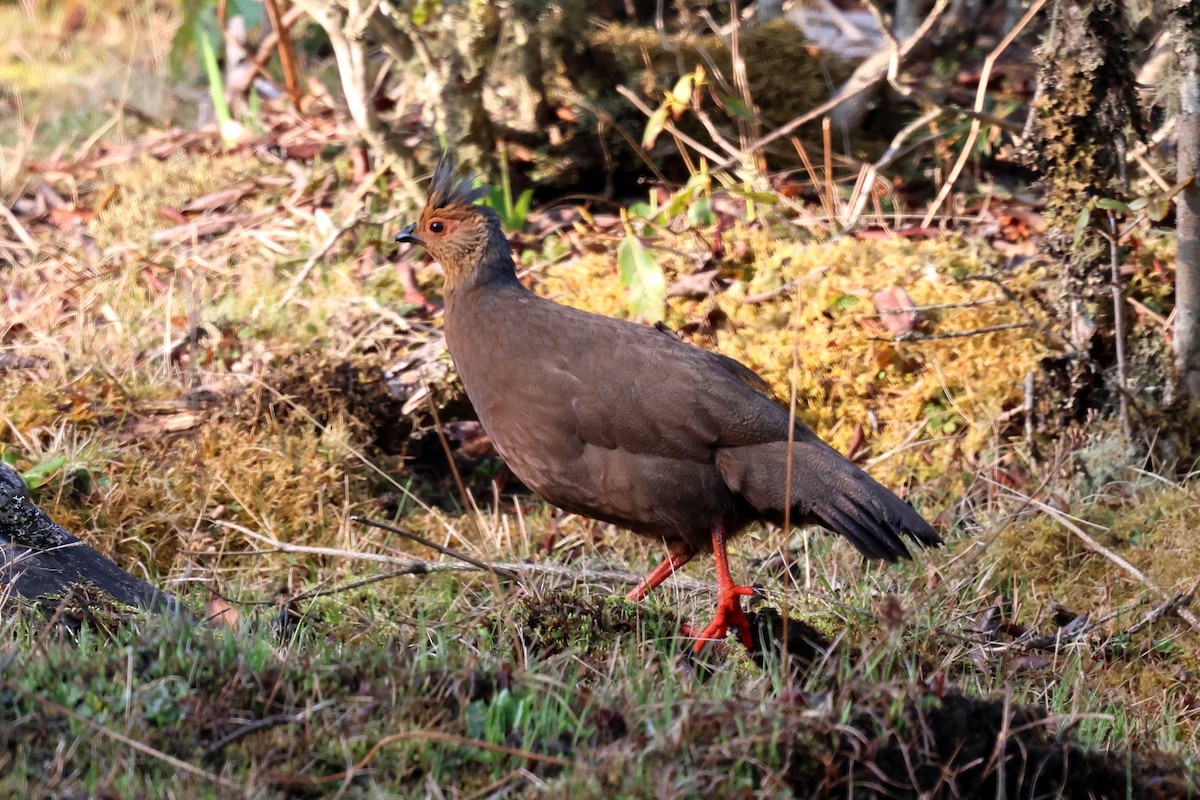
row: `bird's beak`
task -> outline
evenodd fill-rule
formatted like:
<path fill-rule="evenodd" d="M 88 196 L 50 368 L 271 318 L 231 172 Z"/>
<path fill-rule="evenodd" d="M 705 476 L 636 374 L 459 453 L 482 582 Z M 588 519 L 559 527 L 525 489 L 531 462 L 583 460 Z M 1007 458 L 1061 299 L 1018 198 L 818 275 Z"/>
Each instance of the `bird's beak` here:
<path fill-rule="evenodd" d="M 420 245 L 423 244 L 422 240 L 415 235 L 416 223 L 412 223 L 405 227 L 396 235 L 395 240 L 398 243 L 408 243 Z"/>

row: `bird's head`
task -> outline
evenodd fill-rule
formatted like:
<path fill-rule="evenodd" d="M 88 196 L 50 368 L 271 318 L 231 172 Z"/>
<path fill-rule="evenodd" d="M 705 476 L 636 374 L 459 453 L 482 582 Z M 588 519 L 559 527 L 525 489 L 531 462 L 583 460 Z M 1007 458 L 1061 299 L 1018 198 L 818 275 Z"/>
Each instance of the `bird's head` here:
<path fill-rule="evenodd" d="M 500 225 L 499 217 L 493 209 L 476 204 L 484 195 L 484 189 L 473 185 L 471 177 L 457 179 L 452 158 L 443 156 L 434 173 L 429 189 L 427 202 L 417 221 L 403 228 L 396 236 L 396 241 L 421 245 L 439 262 L 446 276 L 447 288 L 452 289 L 475 281 L 514 273 L 510 247 Z"/>

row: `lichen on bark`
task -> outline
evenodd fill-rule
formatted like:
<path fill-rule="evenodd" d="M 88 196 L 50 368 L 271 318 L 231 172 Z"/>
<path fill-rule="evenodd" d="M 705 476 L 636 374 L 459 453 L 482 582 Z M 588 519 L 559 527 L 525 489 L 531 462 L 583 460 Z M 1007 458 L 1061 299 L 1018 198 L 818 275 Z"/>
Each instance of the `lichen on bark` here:
<path fill-rule="evenodd" d="M 1039 52 L 1039 93 L 1032 110 L 1027 138 L 1029 163 L 1041 174 L 1047 200 L 1050 253 L 1064 262 L 1067 294 L 1093 302 L 1107 279 L 1107 246 L 1099 236 L 1086 235 L 1078 248 L 1073 246 L 1076 220 L 1093 197 L 1123 198 L 1127 191 L 1126 152 L 1131 135 L 1143 135 L 1142 113 L 1135 92 L 1135 46 L 1126 7 L 1122 0 L 1059 0 L 1054 4 L 1051 27 Z"/>

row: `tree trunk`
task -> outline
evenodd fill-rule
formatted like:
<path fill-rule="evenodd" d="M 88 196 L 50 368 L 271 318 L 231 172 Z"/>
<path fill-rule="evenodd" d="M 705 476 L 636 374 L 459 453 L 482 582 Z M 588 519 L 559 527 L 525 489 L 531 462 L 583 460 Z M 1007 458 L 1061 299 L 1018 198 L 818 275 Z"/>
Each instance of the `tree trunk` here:
<path fill-rule="evenodd" d="M 1179 24 L 1180 84 L 1181 101 L 1178 128 L 1178 181 L 1191 179 L 1192 183 L 1181 192 L 1177 205 L 1176 224 L 1178 248 L 1177 254 L 1174 341 L 1179 397 L 1183 407 L 1194 413 L 1200 408 L 1200 186 L 1197 168 L 1200 157 L 1200 55 L 1195 39 L 1188 37 L 1188 26 Z"/>
<path fill-rule="evenodd" d="M 51 520 L 30 500 L 20 475 L 0 462 L 0 600 L 9 592 L 31 600 L 48 597 L 64 597 L 78 586 L 95 587 L 119 603 L 154 611 L 175 613 L 190 620 L 190 614 L 179 600 L 127 572 Z"/>

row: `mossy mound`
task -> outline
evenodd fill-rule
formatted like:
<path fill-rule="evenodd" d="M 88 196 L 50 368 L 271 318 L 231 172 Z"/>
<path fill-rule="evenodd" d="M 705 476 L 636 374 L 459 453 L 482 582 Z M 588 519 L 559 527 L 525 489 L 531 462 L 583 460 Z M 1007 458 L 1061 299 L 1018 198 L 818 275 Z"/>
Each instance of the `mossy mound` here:
<path fill-rule="evenodd" d="M 343 509 L 370 509 L 371 480 L 351 454 L 351 424 L 343 417 L 330 418 L 324 427 L 290 424 L 258 413 L 264 405 L 256 393 L 224 399 L 221 409 L 179 410 L 188 423 L 177 430 L 159 426 L 157 417 L 138 414 L 138 404 L 108 407 L 103 395 L 89 399 L 79 386 L 41 386 L 21 392 L 5 411 L 24 424 L 21 439 L 0 442 L 19 471 L 61 455 L 65 460 L 37 494 L 37 502 L 51 518 L 124 566 L 170 574 L 178 565 L 179 552 L 256 548 L 237 531 L 239 526 L 287 541 L 331 543 L 340 539 Z M 279 558 L 256 558 L 252 570 L 278 570 Z M 41 416 L 38 411 L 59 409 L 60 417 Z"/>
<path fill-rule="evenodd" d="M 1153 586 L 1104 555 L 1089 547 L 1081 538 L 1049 514 L 1029 515 L 1004 527 L 987 554 L 1025 608 L 1025 616 L 1040 616 L 1057 607 L 1112 620 L 1103 632 L 1118 632 L 1142 618 L 1174 591 L 1189 592 L 1200 573 L 1200 539 L 1195 535 L 1200 514 L 1200 489 L 1194 482 L 1177 486 L 1158 483 L 1139 485 L 1113 483 L 1076 512 L 1086 515 L 1075 524 L 1115 556 L 1139 571 Z M 1200 635 L 1169 614 L 1147 627 L 1136 639 L 1113 642 L 1122 653 L 1158 653 L 1194 672 L 1200 670 Z M 1069 514 L 1075 504 L 1053 501 Z"/>
<path fill-rule="evenodd" d="M 553 590 L 537 596 L 528 595 L 519 599 L 506 613 L 532 651 L 544 657 L 570 649 L 584 653 L 602 650 L 611 650 L 615 637 L 634 634 L 638 629 L 639 608 L 637 603 L 620 596 L 589 597 L 567 590 Z"/>

